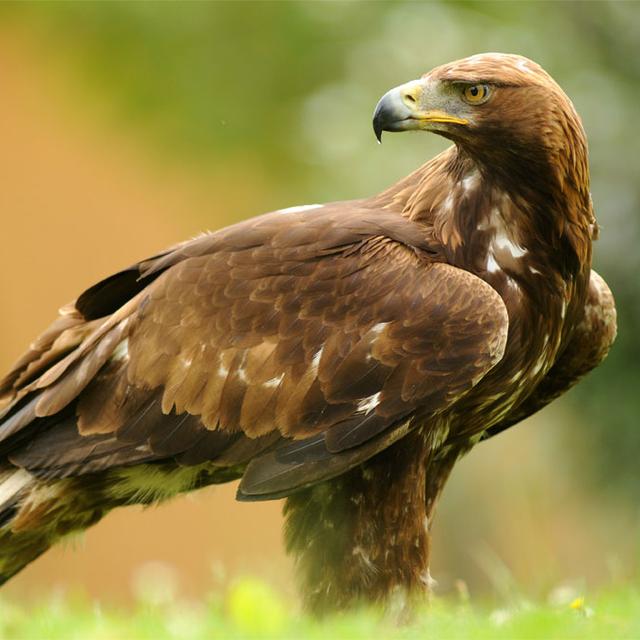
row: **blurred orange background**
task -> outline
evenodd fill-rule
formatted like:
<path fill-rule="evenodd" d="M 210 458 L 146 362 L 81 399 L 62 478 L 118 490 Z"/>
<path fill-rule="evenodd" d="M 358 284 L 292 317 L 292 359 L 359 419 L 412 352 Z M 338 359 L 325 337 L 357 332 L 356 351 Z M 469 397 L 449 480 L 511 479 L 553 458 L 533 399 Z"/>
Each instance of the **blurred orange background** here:
<path fill-rule="evenodd" d="M 48 64 L 39 47 L 23 33 L 0 31 L 0 74 L 2 81 L 0 104 L 1 175 L 0 206 L 4 239 L 0 259 L 0 297 L 5 301 L 0 319 L 0 368 L 6 370 L 30 342 L 54 318 L 57 308 L 109 273 L 201 231 L 207 219 L 223 224 L 260 210 L 261 189 L 258 180 L 249 191 L 235 189 L 244 181 L 239 168 L 202 176 L 169 163 L 160 164 L 118 132 L 101 128 L 84 114 L 64 91 L 66 82 L 62 71 Z M 222 566 L 231 575 L 244 571 L 276 579 L 283 567 L 289 571 L 280 542 L 280 503 L 239 504 L 234 501 L 235 484 L 207 489 L 161 506 L 145 509 L 134 507 L 114 512 L 74 545 L 59 546 L 43 556 L 8 586 L 7 591 L 21 596 L 46 592 L 56 586 L 80 586 L 90 594 L 128 599 L 134 570 L 149 561 L 161 561 L 177 568 L 186 594 L 195 595 L 211 587 L 212 577 Z"/>

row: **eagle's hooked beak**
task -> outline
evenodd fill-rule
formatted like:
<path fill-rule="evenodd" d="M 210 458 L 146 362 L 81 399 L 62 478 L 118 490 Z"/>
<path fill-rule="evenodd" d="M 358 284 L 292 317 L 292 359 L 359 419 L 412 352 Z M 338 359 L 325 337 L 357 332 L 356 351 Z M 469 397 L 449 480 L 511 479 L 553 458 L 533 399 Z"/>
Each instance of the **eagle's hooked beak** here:
<path fill-rule="evenodd" d="M 464 125 L 469 124 L 467 119 L 457 117 L 441 109 L 435 108 L 438 97 L 433 87 L 424 79 L 409 82 L 388 91 L 379 101 L 373 114 L 373 127 L 377 140 L 381 143 L 382 131 L 391 131 L 389 132 L 422 129 L 429 130 L 434 128 L 431 123 L 457 124 Z"/>

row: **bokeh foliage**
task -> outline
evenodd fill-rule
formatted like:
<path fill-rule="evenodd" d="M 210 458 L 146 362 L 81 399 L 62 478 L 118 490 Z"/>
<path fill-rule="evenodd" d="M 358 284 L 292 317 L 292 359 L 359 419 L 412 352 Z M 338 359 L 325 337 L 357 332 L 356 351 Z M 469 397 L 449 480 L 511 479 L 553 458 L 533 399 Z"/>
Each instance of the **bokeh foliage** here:
<path fill-rule="evenodd" d="M 640 495 L 637 458 L 640 451 L 640 217 L 639 142 L 636 117 L 640 88 L 640 5 L 633 2 L 464 2 L 453 3 L 229 2 L 5 3 L 0 9 L 0 20 L 26 21 L 39 32 L 44 47 L 75 70 L 95 103 L 111 105 L 105 116 L 116 119 L 175 159 L 215 166 L 248 158 L 262 168 L 281 207 L 303 202 L 358 197 L 377 191 L 419 165 L 446 145 L 432 136 L 389 136 L 382 150 L 373 144 L 369 116 L 378 97 L 391 86 L 417 76 L 442 62 L 487 50 L 518 52 L 537 60 L 560 82 L 581 112 L 590 140 L 593 196 L 602 230 L 594 262 L 616 294 L 619 314 L 619 339 L 607 362 L 565 399 L 581 414 L 580 429 L 568 434 L 566 444 L 592 461 L 594 486 Z"/>
<path fill-rule="evenodd" d="M 317 620 L 291 609 L 284 598 L 265 584 L 250 578 L 239 580 L 224 593 L 212 593 L 206 602 L 183 602 L 172 600 L 157 602 L 139 600 L 131 611 L 95 608 L 81 599 L 57 598 L 26 610 L 9 602 L 0 602 L 0 635 L 7 640 L 29 638 L 65 639 L 122 638 L 133 640 L 282 638 L 348 638 L 352 640 L 380 637 L 391 639 L 434 638 L 465 640 L 511 640 L 516 637 L 537 640 L 600 640 L 604 638 L 633 639 L 640 633 L 640 622 L 636 614 L 640 603 L 640 593 L 632 587 L 605 592 L 594 598 L 572 597 L 541 604 L 519 599 L 501 608 L 492 608 L 463 599 L 437 600 L 428 608 L 417 609 L 409 621 L 397 611 L 384 614 L 376 610 L 361 610 Z"/>

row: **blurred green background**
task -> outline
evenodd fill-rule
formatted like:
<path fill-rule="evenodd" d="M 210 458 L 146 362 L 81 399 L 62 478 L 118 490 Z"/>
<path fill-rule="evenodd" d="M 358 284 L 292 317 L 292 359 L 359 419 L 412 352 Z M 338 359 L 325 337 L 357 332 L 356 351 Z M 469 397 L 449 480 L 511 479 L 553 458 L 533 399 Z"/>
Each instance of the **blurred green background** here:
<path fill-rule="evenodd" d="M 375 102 L 388 89 L 447 61 L 484 51 L 518 52 L 539 62 L 562 85 L 582 115 L 590 144 L 593 197 L 602 232 L 595 249 L 595 266 L 612 287 L 618 304 L 619 338 L 608 360 L 576 389 L 531 420 L 476 448 L 457 468 L 444 495 L 435 532 L 433 573 L 445 592 L 463 579 L 474 593 L 504 595 L 514 588 L 544 597 L 564 585 L 601 585 L 637 576 L 640 553 L 640 144 L 637 121 L 640 92 L 640 4 L 633 2 L 464 2 L 454 3 L 319 2 L 7 3 L 0 4 L 0 176 L 4 248 L 0 260 L 0 294 L 4 300 L 0 331 L 0 361 L 5 369 L 62 304 L 99 277 L 176 241 L 272 209 L 306 203 L 362 197 L 383 189 L 446 147 L 446 140 L 422 134 L 386 137 L 382 147 L 375 144 L 370 121 Z M 143 513 L 134 509 L 112 515 L 89 534 L 82 550 L 53 551 L 28 569 L 11 587 L 20 597 L 59 586 L 127 600 L 146 571 L 165 573 L 187 594 L 199 594 L 231 572 L 262 573 L 289 589 L 292 572 L 279 547 L 279 505 L 236 505 L 230 488 L 204 491 L 194 502 L 186 499 Z"/>

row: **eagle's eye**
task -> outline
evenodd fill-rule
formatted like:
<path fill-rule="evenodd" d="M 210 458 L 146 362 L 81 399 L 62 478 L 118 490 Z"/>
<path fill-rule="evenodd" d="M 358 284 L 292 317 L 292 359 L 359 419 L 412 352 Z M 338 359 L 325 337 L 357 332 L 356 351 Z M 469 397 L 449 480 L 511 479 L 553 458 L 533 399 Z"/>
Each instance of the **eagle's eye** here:
<path fill-rule="evenodd" d="M 483 103 L 490 97 L 490 89 L 488 85 L 484 84 L 475 84 L 473 85 L 468 85 L 464 87 L 462 94 L 463 99 L 469 104 L 476 105 Z"/>

